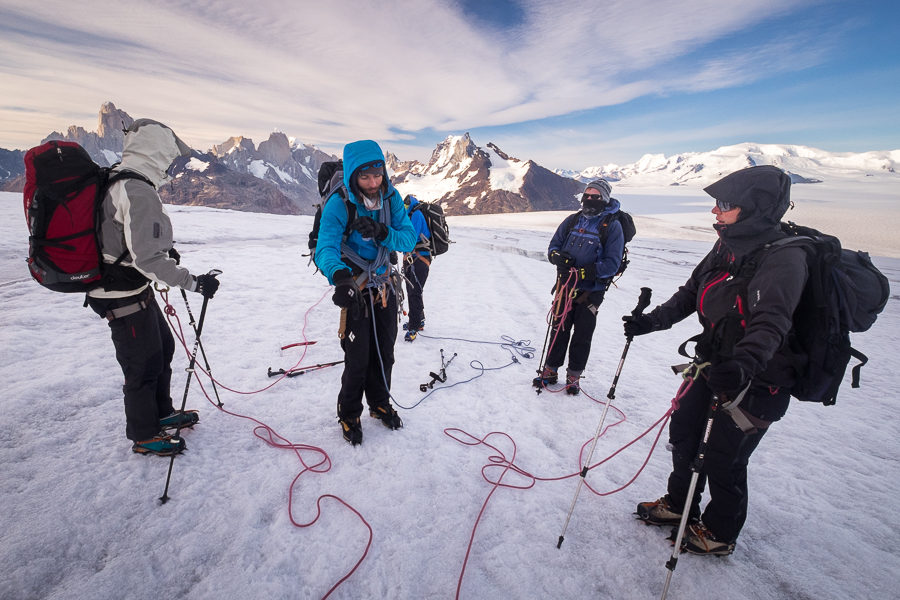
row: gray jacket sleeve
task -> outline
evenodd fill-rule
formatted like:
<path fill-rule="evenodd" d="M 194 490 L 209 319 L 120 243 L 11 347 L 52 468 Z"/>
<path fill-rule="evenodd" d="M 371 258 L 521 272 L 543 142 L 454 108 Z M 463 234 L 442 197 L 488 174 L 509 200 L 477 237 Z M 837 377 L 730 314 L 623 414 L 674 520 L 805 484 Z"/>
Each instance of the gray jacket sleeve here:
<path fill-rule="evenodd" d="M 173 287 L 179 287 L 193 292 L 196 284 L 195 279 L 187 269 L 179 266 L 167 253 L 173 246 L 173 234 L 170 220 L 163 207 L 156 190 L 142 181 L 130 179 L 123 182 L 113 196 L 116 212 L 116 217 L 123 225 L 126 246 L 130 253 L 132 265 L 153 281 Z"/>

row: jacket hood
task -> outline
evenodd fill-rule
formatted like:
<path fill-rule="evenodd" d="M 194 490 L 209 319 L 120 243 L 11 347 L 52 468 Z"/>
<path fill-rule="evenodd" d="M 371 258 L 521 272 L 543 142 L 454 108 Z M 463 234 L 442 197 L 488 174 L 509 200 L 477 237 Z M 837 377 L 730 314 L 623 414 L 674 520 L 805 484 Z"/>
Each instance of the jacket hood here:
<path fill-rule="evenodd" d="M 408 203 L 408 209 L 407 207 L 408 212 L 412 211 L 412 209 L 420 203 L 415 196 L 411 195 L 407 195 L 404 200 L 409 202 Z"/>
<path fill-rule="evenodd" d="M 355 180 L 356 171 L 365 164 L 374 161 L 385 161 L 384 155 L 379 145 L 371 140 L 362 140 L 346 144 L 343 150 L 343 174 L 345 187 L 351 191 L 354 197 L 359 197 L 358 187 Z M 383 195 L 387 196 L 391 187 L 385 167 L 382 167 L 383 174 L 382 191 Z"/>
<path fill-rule="evenodd" d="M 158 187 L 168 178 L 167 171 L 169 167 L 175 159 L 181 156 L 189 156 L 191 152 L 190 148 L 168 127 L 160 122 L 149 119 L 137 119 L 126 131 L 120 168 L 135 171 L 145 176 Z"/>
<path fill-rule="evenodd" d="M 703 190 L 713 198 L 742 208 L 736 223 L 729 225 L 713 225 L 723 240 L 736 255 L 742 255 L 751 249 L 779 238 L 783 236 L 779 224 L 790 205 L 790 176 L 780 169 L 770 165 L 762 165 L 748 168 L 732 173 L 708 186 Z"/>

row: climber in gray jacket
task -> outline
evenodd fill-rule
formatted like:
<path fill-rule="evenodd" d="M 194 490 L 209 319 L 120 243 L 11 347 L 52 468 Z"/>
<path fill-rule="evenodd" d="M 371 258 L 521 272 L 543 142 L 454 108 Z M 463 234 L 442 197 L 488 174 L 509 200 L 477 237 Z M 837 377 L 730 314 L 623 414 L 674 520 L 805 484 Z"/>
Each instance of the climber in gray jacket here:
<path fill-rule="evenodd" d="M 156 189 L 168 179 L 167 169 L 177 157 L 190 155 L 190 149 L 164 124 L 148 119 L 137 119 L 126 131 L 121 163 L 113 168 L 110 176 L 127 175 L 112 181 L 103 200 L 100 234 L 104 265 L 102 285 L 88 292 L 86 302 L 95 312 L 108 321 L 117 357 L 125 378 L 123 388 L 126 419 L 126 436 L 133 441 L 132 451 L 143 454 L 171 455 L 183 451 L 185 442 L 166 433 L 165 429 L 193 424 L 198 419 L 195 411 L 175 412 L 170 394 L 171 364 L 174 353 L 174 339 L 153 294 L 151 282 L 201 293 L 206 298 L 212 298 L 219 284 L 214 273 L 195 276 L 179 264 L 180 257 L 173 247 L 172 227 Z"/>

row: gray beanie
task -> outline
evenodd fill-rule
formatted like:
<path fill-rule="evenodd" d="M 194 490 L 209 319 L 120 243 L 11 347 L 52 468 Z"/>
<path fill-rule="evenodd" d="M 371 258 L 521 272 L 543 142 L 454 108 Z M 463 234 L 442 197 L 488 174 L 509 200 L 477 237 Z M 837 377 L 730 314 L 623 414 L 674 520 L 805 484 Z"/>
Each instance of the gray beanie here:
<path fill-rule="evenodd" d="M 604 202 L 609 202 L 611 194 L 611 186 L 606 180 L 601 178 L 597 180 L 592 181 L 586 185 L 585 190 L 589 188 L 595 189 L 599 191 Z"/>

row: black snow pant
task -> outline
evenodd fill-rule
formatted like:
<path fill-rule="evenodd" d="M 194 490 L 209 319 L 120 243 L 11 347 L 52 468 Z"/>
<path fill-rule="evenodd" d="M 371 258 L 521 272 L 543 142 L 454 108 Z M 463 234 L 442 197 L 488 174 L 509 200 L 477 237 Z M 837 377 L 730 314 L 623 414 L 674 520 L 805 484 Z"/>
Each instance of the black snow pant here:
<path fill-rule="evenodd" d="M 429 273 L 430 267 L 430 258 L 426 257 L 421 257 L 414 253 L 415 259 L 412 263 L 406 263 L 404 267 L 404 275 L 407 281 L 406 285 L 407 297 L 409 306 L 408 321 L 411 326 L 418 327 L 425 320 L 424 309 L 423 289 Z"/>
<path fill-rule="evenodd" d="M 378 294 L 367 288 L 364 293 L 364 307 L 358 311 L 348 310 L 343 338 L 341 342 L 345 360 L 337 406 L 338 418 L 359 418 L 363 412 L 362 399 L 364 393 L 369 407 L 388 404 L 392 367 L 394 363 L 394 346 L 397 334 L 397 298 L 389 288 L 386 293 L 388 297 L 385 306 L 377 299 L 372 298 Z"/>
<path fill-rule="evenodd" d="M 160 432 L 159 419 L 173 412 L 173 405 L 170 393 L 171 365 L 175 347 L 173 336 L 151 290 L 149 286 L 140 294 L 122 298 L 108 299 L 87 297 L 89 306 L 103 318 L 110 310 L 131 305 L 142 300 L 146 303 L 146 308 L 108 322 L 117 360 L 121 367 L 125 380 L 123 388 L 126 423 L 126 438 L 135 441 L 147 440 Z"/>
<path fill-rule="evenodd" d="M 699 517 L 718 540 L 729 543 L 736 540 L 746 520 L 748 507 L 747 467 L 750 457 L 765 434 L 771 421 L 753 420 L 759 427 L 745 434 L 734 422 L 730 415 L 720 409 L 716 414 L 710 434 L 707 450 L 690 511 L 691 517 Z M 669 429 L 669 441 L 672 447 L 673 470 L 668 479 L 668 497 L 679 512 L 683 510 L 692 474 L 691 466 L 695 459 L 705 428 L 712 395 L 702 376 L 697 378 L 679 402 L 679 408 L 672 413 Z M 755 405 L 765 412 L 765 405 L 774 408 L 783 415 L 791 393 L 786 390 L 771 391 L 768 387 L 752 386 L 741 404 L 752 412 Z M 702 493 L 708 483 L 710 498 L 701 516 L 699 506 Z"/>
<path fill-rule="evenodd" d="M 581 295 L 574 302 L 571 309 L 562 323 L 554 322 L 550 334 L 551 346 L 544 364 L 556 371 L 560 368 L 565 360 L 567 349 L 569 354 L 568 369 L 579 374 L 584 370 L 590 354 L 593 334 L 596 326 L 597 311 L 603 300 L 606 291 L 601 290 Z"/>

